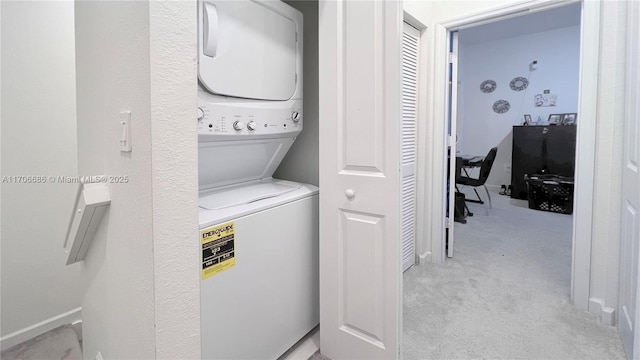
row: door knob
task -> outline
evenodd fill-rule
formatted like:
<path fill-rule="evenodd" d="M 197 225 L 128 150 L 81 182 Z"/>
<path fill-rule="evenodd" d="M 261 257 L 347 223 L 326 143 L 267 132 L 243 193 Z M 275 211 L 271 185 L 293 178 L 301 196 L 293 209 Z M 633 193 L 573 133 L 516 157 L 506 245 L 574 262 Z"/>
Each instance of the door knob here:
<path fill-rule="evenodd" d="M 347 189 L 345 192 L 345 196 L 350 200 L 352 200 L 355 196 L 355 191 L 351 189 Z"/>

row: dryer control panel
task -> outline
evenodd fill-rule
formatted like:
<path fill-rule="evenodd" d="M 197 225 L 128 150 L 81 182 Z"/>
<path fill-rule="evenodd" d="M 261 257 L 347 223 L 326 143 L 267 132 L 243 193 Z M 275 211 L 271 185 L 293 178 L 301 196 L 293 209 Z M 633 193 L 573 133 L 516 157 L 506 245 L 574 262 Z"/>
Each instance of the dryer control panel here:
<path fill-rule="evenodd" d="M 241 104 L 215 103 L 200 101 L 197 109 L 198 123 L 198 136 L 209 135 L 217 140 L 222 138 L 252 136 L 261 137 L 260 135 L 272 136 L 277 135 L 291 137 L 302 131 L 302 101 L 288 101 L 287 107 L 281 104 L 261 104 L 257 106 L 253 104 Z"/>

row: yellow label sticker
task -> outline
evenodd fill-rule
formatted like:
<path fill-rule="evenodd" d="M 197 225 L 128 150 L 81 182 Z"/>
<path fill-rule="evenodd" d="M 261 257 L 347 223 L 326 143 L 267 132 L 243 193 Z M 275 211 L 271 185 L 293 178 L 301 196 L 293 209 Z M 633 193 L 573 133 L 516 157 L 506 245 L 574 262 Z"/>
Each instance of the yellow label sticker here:
<path fill-rule="evenodd" d="M 202 252 L 202 278 L 203 280 L 231 268 L 235 265 L 235 248 L 234 244 L 235 238 L 235 222 L 229 222 L 222 224 L 209 227 L 202 230 L 200 234 L 201 238 Z"/>

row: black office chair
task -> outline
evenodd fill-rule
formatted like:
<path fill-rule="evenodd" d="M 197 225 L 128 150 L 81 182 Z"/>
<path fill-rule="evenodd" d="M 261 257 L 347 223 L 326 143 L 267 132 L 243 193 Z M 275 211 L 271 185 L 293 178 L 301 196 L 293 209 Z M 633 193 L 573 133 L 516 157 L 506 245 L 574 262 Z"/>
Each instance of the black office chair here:
<path fill-rule="evenodd" d="M 478 187 L 483 186 L 486 192 L 489 203 L 489 208 L 492 208 L 492 206 L 490 194 L 485 184 L 486 181 L 490 173 L 491 169 L 496 157 L 497 151 L 497 147 L 493 147 L 489 152 L 482 162 L 480 166 L 480 170 L 478 178 L 472 178 L 467 176 L 463 176 L 459 171 L 456 175 L 456 189 L 458 185 L 462 185 L 474 187 L 474 191 L 479 200 L 471 199 L 465 199 L 465 201 L 470 202 L 484 204 L 478 193 L 476 189 Z"/>

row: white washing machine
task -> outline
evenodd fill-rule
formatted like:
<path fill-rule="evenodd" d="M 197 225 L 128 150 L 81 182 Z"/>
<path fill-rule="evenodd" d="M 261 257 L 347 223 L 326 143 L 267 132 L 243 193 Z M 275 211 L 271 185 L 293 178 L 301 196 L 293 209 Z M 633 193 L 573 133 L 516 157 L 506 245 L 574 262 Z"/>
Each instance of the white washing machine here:
<path fill-rule="evenodd" d="M 200 241 L 202 248 L 201 295 L 202 355 L 203 359 L 276 359 L 319 323 L 318 224 L 318 189 L 311 185 L 273 179 L 272 175 L 302 129 L 303 118 L 302 97 L 302 14 L 280 1 L 256 1 L 200 0 L 198 11 L 198 76 L 199 82 L 198 109 Z"/>

